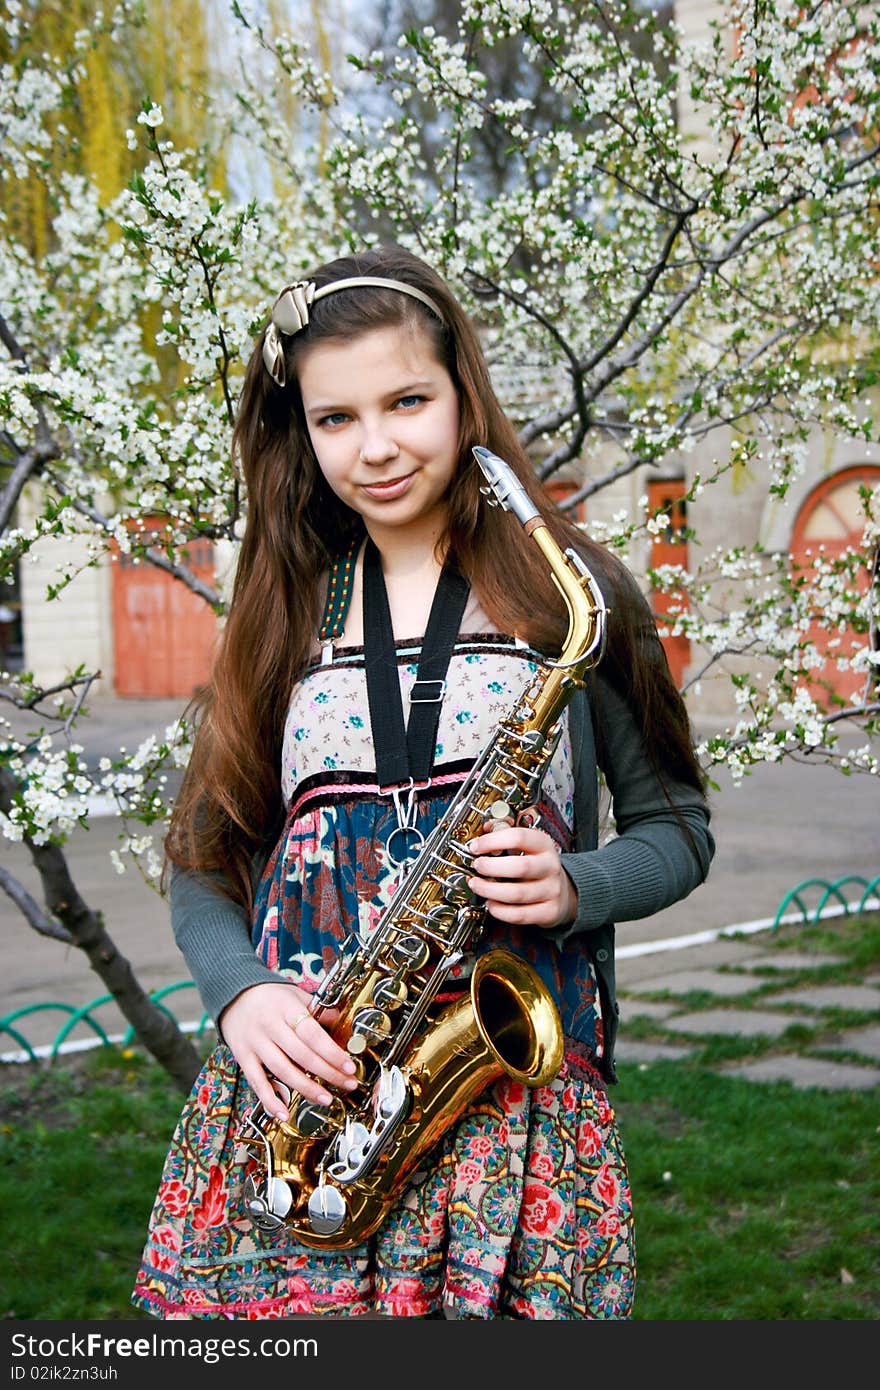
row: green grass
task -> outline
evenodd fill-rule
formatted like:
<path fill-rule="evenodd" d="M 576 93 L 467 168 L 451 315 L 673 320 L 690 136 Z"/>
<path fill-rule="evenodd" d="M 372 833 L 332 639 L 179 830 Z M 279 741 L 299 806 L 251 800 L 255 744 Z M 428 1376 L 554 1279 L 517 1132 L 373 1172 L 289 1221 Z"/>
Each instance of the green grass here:
<path fill-rule="evenodd" d="M 643 1320 L 876 1319 L 880 1316 L 880 1165 L 877 1158 L 880 1116 L 876 1092 L 799 1091 L 786 1084 L 759 1084 L 723 1074 L 724 1061 L 744 1053 L 727 1039 L 680 1062 L 621 1067 L 621 1083 L 612 1090 L 630 1167 L 636 1217 L 638 1272 L 635 1318 Z M 182 1101 L 163 1072 L 148 1059 L 108 1048 L 50 1065 L 5 1066 L 0 1074 L 0 1180 L 4 1250 L 0 1317 L 23 1319 L 141 1319 L 129 1297 L 161 1168 Z M 845 963 L 824 975 L 826 980 L 855 980 L 880 973 L 880 929 L 869 920 L 779 936 L 779 942 L 845 955 Z M 813 1051 L 822 1043 L 812 1030 L 804 1030 L 800 1045 Z"/>
<path fill-rule="evenodd" d="M 0 1094 L 0 1190 L 5 1250 L 0 1315 L 5 1318 L 108 1319 L 140 1317 L 128 1300 L 164 1158 L 182 1100 L 158 1065 L 139 1057 L 123 1057 L 118 1049 L 104 1048 L 73 1065 L 5 1066 Z"/>
<path fill-rule="evenodd" d="M 638 1263 L 635 1317 L 642 1319 L 876 1319 L 880 1314 L 880 1161 L 880 1108 L 876 1091 L 799 1090 L 786 1083 L 753 1083 L 724 1073 L 725 1063 L 755 1059 L 775 1052 L 829 1055 L 823 1049 L 842 1029 L 866 1023 L 864 1014 L 826 1009 L 810 1026 L 794 1025 L 779 1038 L 676 1035 L 673 1021 L 639 1020 L 631 1026 L 631 1036 L 687 1043 L 692 1052 L 687 1060 L 620 1067 L 621 1082 L 612 1093 L 624 1141 L 633 1189 Z M 773 952 L 804 951 L 838 956 L 839 963 L 757 975 L 754 991 L 726 999 L 711 995 L 687 996 L 687 1008 L 763 1008 L 769 991 L 805 984 L 859 984 L 880 974 L 880 917 L 868 915 L 780 929 L 773 935 Z"/>
<path fill-rule="evenodd" d="M 787 1084 L 755 1084 L 678 1062 L 625 1071 L 614 1095 L 630 1169 L 636 1225 L 638 1271 L 635 1316 L 640 1319 L 873 1319 L 880 1316 L 880 1234 L 876 1221 L 880 1184 L 877 1160 L 878 1110 L 876 1094 L 860 1092 L 797 1091 Z"/>

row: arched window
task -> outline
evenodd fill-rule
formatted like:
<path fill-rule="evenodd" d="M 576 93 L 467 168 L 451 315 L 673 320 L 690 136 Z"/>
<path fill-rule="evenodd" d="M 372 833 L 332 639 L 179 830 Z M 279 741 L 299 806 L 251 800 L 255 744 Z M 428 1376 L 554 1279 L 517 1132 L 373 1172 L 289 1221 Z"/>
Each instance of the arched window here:
<path fill-rule="evenodd" d="M 850 548 L 858 549 L 862 543 L 866 519 L 859 488 L 864 485 L 873 488 L 880 487 L 880 466 L 865 464 L 845 468 L 825 479 L 813 489 L 802 504 L 794 525 L 790 549 L 794 574 L 809 574 L 820 554 L 832 562 Z M 835 694 L 848 703 L 865 688 L 865 671 L 839 670 L 838 659 L 849 657 L 854 649 L 863 644 L 865 638 L 849 630 L 842 633 L 828 623 L 824 615 L 817 611 L 809 632 L 810 638 L 825 658 L 810 685 L 810 694 L 825 707 L 833 703 Z M 864 593 L 869 581 L 867 566 L 858 575 L 858 587 Z"/>

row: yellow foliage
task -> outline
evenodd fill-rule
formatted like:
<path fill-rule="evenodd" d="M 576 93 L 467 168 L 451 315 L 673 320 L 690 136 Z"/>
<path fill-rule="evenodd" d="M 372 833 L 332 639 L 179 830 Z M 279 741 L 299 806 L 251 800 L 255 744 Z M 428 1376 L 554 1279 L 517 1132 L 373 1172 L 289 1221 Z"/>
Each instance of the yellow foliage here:
<path fill-rule="evenodd" d="M 83 171 L 88 173 L 96 185 L 103 205 L 111 199 L 123 188 L 127 171 L 124 167 L 116 122 L 113 82 L 107 38 L 103 35 L 86 56 L 83 79 L 77 84 L 80 98 L 82 129 L 82 159 Z"/>
<path fill-rule="evenodd" d="M 48 122 L 53 139 L 42 166 L 16 185 L 5 200 L 8 231 L 39 259 L 51 245 L 51 223 L 54 213 L 46 193 L 61 172 L 87 175 L 96 185 L 102 205 L 113 199 L 126 185 L 144 159 L 143 147 L 129 151 L 125 130 L 134 127 L 145 102 L 159 102 L 165 115 L 164 133 L 179 147 L 210 145 L 211 133 L 202 94 L 210 85 L 210 46 L 202 0 L 145 0 L 142 22 L 130 24 L 121 38 L 108 30 L 112 6 L 100 7 L 88 0 L 30 0 L 22 30 L 26 37 L 15 50 L 6 36 L 0 34 L 0 61 L 14 61 L 23 54 L 48 55 L 70 75 L 69 98 L 59 116 Z M 222 148 L 218 151 L 212 171 L 216 188 L 226 187 Z"/>
<path fill-rule="evenodd" d="M 133 152 L 126 142 L 126 128 L 138 128 L 136 120 L 145 103 L 159 103 L 165 115 L 161 135 L 179 148 L 197 148 L 203 153 L 211 186 L 222 193 L 228 190 L 227 146 L 212 128 L 204 94 L 217 90 L 230 30 L 213 31 L 209 17 L 216 12 L 207 0 L 143 0 L 141 15 L 116 33 L 110 33 L 113 5 L 100 6 L 96 0 L 24 0 L 20 40 L 16 42 L 0 30 L 0 63 L 48 54 L 69 76 L 69 98 L 58 117 L 46 122 L 53 139 L 42 166 L 4 190 L 6 228 L 39 260 L 51 246 L 53 209 L 48 194 L 62 172 L 87 175 L 95 183 L 104 206 L 124 188 L 146 157 L 143 140 Z M 329 86 L 340 61 L 337 38 L 345 30 L 335 5 L 327 0 L 310 0 L 307 17 L 311 45 Z M 290 132 L 300 125 L 299 98 L 281 73 L 275 93 L 279 116 Z M 264 30 L 267 40 L 290 29 L 291 7 L 283 0 L 268 0 Z M 331 135 L 326 112 L 320 116 L 319 153 L 323 157 Z"/>

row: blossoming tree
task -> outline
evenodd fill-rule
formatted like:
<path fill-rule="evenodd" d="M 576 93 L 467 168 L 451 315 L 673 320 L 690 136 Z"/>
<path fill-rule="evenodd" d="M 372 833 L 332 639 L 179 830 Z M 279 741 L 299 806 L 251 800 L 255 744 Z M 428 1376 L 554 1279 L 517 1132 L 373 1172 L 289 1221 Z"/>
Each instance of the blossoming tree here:
<path fill-rule="evenodd" d="M 352 54 L 347 79 L 335 82 L 303 45 L 262 31 L 255 5 L 231 4 L 229 50 L 241 57 L 235 94 L 213 110 L 214 128 L 247 144 L 254 179 L 246 201 L 214 190 L 205 153 L 181 146 L 164 115 L 162 92 L 150 93 L 128 139 L 141 165 L 124 192 L 107 201 L 85 176 L 56 179 L 53 245 L 37 259 L 6 228 L 0 246 L 0 533 L 0 572 L 9 575 L 46 538 L 87 537 L 87 564 L 105 564 L 112 545 L 166 571 L 222 613 L 225 599 L 179 557 L 201 537 L 236 545 L 247 506 L 229 456 L 242 367 L 277 292 L 323 259 L 382 240 L 397 240 L 439 266 L 480 325 L 499 390 L 543 479 L 565 479 L 565 507 L 587 505 L 584 526 L 622 552 L 650 590 L 670 596 L 660 619 L 698 652 L 683 685 L 689 699 L 708 678 L 729 682 L 732 714 L 700 742 L 703 763 L 741 776 L 755 763 L 810 756 L 868 776 L 879 772 L 871 741 L 878 728 L 877 556 L 880 495 L 862 488 L 863 540 L 802 570 L 758 543 L 700 546 L 701 527 L 734 480 L 783 501 L 802 471 L 813 433 L 874 445 L 880 296 L 877 256 L 880 107 L 880 19 L 872 6 L 829 0 L 806 7 L 784 0 L 715 5 L 707 43 L 625 0 L 465 0 L 442 25 L 411 28 L 387 48 Z M 0 881 L 35 929 L 85 944 L 62 847 L 97 789 L 116 798 L 125 825 L 119 852 L 158 878 L 157 842 L 168 810 L 168 768 L 185 765 L 190 731 L 184 719 L 135 753 L 90 770 L 75 736 L 96 673 L 80 668 L 49 692 L 27 671 L 2 674 L 2 697 L 44 721 L 32 740 L 7 734 L 0 773 L 0 822 L 7 837 L 26 841 L 42 873 L 48 907 L 41 909 L 3 869 Z M 69 79 L 62 64 L 47 67 L 24 49 L 0 73 L 5 188 L 39 170 Z M 670 523 L 642 499 L 642 487 L 673 457 L 686 473 L 691 566 L 650 566 L 650 540 Z M 848 636 L 837 660 L 860 676 L 857 696 L 844 703 L 817 690 L 816 622 Z M 147 999 L 124 1001 L 146 1045 L 169 1062 Z M 292 98 L 313 116 L 314 143 L 279 118 Z M 138 526 L 158 512 L 168 521 L 160 547 Z M 611 505 L 624 479 L 638 479 L 635 507 Z M 864 731 L 863 745 L 840 747 L 842 724 Z M 140 326 L 149 305 L 162 326 L 151 338 Z M 518 95 L 490 77 L 515 69 Z M 176 1055 L 179 1080 L 192 1062 Z"/>

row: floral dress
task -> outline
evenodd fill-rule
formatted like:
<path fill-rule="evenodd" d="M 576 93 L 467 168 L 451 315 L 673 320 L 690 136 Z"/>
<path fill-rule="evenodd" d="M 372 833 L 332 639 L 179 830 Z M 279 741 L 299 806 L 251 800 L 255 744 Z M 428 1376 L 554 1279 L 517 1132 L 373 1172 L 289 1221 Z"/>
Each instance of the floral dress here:
<path fill-rule="evenodd" d="M 181 1114 L 165 1164 L 133 1297 L 135 1305 L 163 1319 L 383 1315 L 426 1317 L 444 1307 L 455 1318 L 581 1319 L 627 1317 L 631 1314 L 635 1273 L 630 1187 L 615 1118 L 596 1064 L 602 1044 L 595 980 L 585 945 L 577 937 L 561 952 L 545 933 L 489 920 L 476 953 L 503 943 L 530 961 L 555 995 L 566 1036 L 563 1066 L 554 1082 L 532 1089 L 504 1075 L 474 1101 L 434 1148 L 374 1237 L 350 1250 L 314 1249 L 297 1241 L 287 1229 L 267 1234 L 256 1229 L 243 1207 L 242 1188 L 256 1162 L 240 1140 L 254 1095 L 222 1042 L 210 1055 Z M 377 787 L 367 707 L 362 649 L 349 648 L 309 668 L 293 692 L 284 737 L 282 783 L 287 809 L 285 825 L 260 881 L 253 919 L 254 946 L 265 965 L 312 992 L 351 929 L 366 939 L 375 929 L 399 879 L 385 845 L 397 822 L 389 797 Z M 501 637 L 458 638 L 440 716 L 431 786 L 418 794 L 416 825 L 427 837 L 501 718 L 509 712 L 535 668 L 532 652 Z M 572 842 L 572 754 L 565 730 L 542 787 L 541 824 L 564 849 Z M 403 703 L 416 674 L 418 652 L 396 644 Z M 466 988 L 472 957 L 457 967 L 451 988 Z"/>

